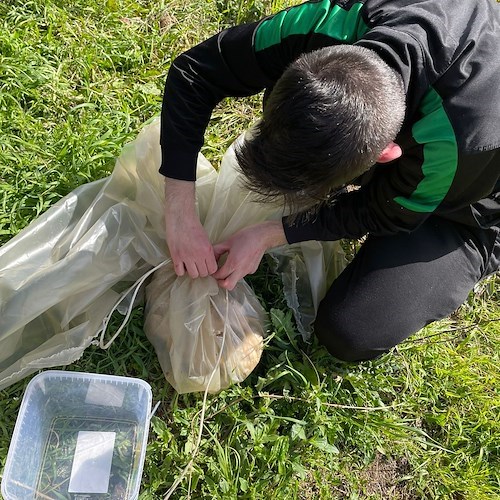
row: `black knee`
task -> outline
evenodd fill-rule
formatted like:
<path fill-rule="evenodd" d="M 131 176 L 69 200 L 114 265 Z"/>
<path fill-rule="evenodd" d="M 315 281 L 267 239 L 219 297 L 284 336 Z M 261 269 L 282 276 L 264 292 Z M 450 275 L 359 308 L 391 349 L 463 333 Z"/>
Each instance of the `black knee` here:
<path fill-rule="evenodd" d="M 359 317 L 346 317 L 349 316 L 338 312 L 333 314 L 326 311 L 321 311 L 321 307 L 314 325 L 314 332 L 321 344 L 328 350 L 331 355 L 340 360 L 348 362 L 358 362 L 373 359 L 387 352 L 392 346 L 387 346 L 379 334 L 371 329 L 369 319 L 365 322 L 359 320 Z"/>

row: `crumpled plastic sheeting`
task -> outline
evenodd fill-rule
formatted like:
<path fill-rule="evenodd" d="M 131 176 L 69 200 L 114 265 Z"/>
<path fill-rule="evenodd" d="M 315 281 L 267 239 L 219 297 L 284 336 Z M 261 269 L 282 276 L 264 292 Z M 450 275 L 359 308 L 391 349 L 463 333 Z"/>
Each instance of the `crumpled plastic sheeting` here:
<path fill-rule="evenodd" d="M 273 268 L 282 278 L 284 294 L 288 307 L 292 310 L 298 330 L 306 342 L 310 337 L 319 304 L 334 280 L 346 266 L 346 260 L 344 252 L 338 242 L 328 242 L 309 241 L 270 250 L 269 255 L 272 260 Z"/>
<path fill-rule="evenodd" d="M 82 185 L 61 200 L 0 249 L 0 390 L 40 369 L 72 363 L 79 358 L 100 330 L 103 320 L 124 291 L 147 271 L 168 258 L 163 223 L 163 178 L 158 172 L 160 161 L 159 131 L 160 121 L 156 119 L 142 130 L 136 140 L 125 146 L 109 178 Z M 282 257 L 276 252 L 288 297 L 298 320 L 309 317 L 326 289 L 327 275 L 321 275 L 327 262 L 341 254 L 338 244 L 310 242 L 286 248 Z M 208 232 L 224 239 L 239 228 L 233 217 L 242 199 L 234 199 L 234 190 L 227 188 L 216 202 L 211 195 L 220 177 L 207 160 L 200 155 L 197 170 L 197 202 L 201 220 L 216 206 L 224 206 L 223 216 L 212 218 Z M 275 207 L 258 207 L 256 203 L 245 203 L 246 224 L 257 222 L 252 216 L 262 217 L 265 211 L 270 217 L 277 216 Z M 300 271 L 289 276 L 286 261 L 301 261 Z M 234 154 L 231 147 L 225 157 L 226 163 L 235 165 Z M 311 321 L 307 319 L 300 329 L 307 337 Z M 308 311 L 301 313 L 302 295 Z M 303 251 L 311 243 L 318 251 Z M 233 167 L 231 175 L 238 175 Z"/>
<path fill-rule="evenodd" d="M 5 387 L 42 368 L 68 364 L 78 359 L 97 333 L 104 318 L 118 299 L 122 291 L 153 266 L 167 258 L 161 209 L 163 183 L 158 173 L 153 171 L 160 163 L 159 136 L 159 122 L 146 126 L 135 142 L 126 145 L 117 162 L 112 175 L 105 179 L 81 186 L 61 200 L 0 249 L 0 389 Z M 200 183 L 217 174 L 205 159 L 200 158 L 199 167 Z"/>

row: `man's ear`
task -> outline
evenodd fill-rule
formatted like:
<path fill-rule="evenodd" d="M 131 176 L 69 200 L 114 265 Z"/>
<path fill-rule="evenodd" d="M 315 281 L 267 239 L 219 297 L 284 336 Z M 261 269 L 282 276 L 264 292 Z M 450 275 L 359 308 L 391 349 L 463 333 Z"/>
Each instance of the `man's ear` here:
<path fill-rule="evenodd" d="M 390 142 L 384 149 L 381 153 L 376 163 L 387 163 L 397 159 L 402 156 L 402 150 L 400 146 L 393 142 Z"/>

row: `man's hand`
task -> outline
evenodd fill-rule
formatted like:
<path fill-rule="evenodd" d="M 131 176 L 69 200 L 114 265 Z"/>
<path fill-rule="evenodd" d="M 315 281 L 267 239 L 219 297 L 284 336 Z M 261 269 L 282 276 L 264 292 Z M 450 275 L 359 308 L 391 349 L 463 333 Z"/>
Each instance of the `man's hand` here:
<path fill-rule="evenodd" d="M 214 273 L 217 269 L 217 264 L 213 248 L 204 229 L 199 220 L 195 206 L 195 182 L 165 178 L 165 215 L 166 239 L 176 274 L 182 277 L 186 271 L 191 278 L 204 277 Z"/>
<path fill-rule="evenodd" d="M 231 290 L 236 286 L 237 282 L 248 274 L 252 274 L 256 271 L 261 260 L 264 254 L 267 249 L 282 245 L 287 243 L 281 221 L 269 221 L 242 229 L 223 242 L 214 245 L 215 254 L 218 260 L 222 255 L 227 254 L 227 258 L 224 264 L 213 275 L 221 287 Z"/>

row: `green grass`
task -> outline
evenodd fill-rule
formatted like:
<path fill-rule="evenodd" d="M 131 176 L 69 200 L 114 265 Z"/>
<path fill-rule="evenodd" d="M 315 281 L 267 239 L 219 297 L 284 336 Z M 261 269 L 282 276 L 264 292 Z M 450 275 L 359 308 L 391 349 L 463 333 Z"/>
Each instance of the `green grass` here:
<path fill-rule="evenodd" d="M 182 483 L 172 498 L 191 498 L 297 499 L 388 499 L 500 499 L 500 369 L 500 295 L 497 277 L 492 279 L 452 317 L 429 327 L 378 360 L 357 365 L 337 362 L 315 343 L 303 343 L 280 296 L 280 286 L 265 265 L 249 280 L 270 313 L 270 342 L 257 369 L 244 383 L 209 398 L 202 443 L 190 478 Z M 65 194 L 81 184 L 108 175 L 124 144 L 134 138 L 143 123 L 159 113 L 166 72 L 175 55 L 226 25 L 257 18 L 283 6 L 284 2 L 202 0 L 198 2 L 134 0 L 17 1 L 5 0 L 0 4 L 0 243 L 4 243 Z M 162 403 L 153 419 L 140 499 L 161 498 L 189 460 L 202 401 L 200 395 L 177 395 L 165 381 L 153 350 L 144 335 L 142 309 L 137 308 L 127 329 L 107 352 L 91 345 L 81 360 L 66 369 L 143 377 L 153 386 L 154 400 Z M 259 97 L 226 101 L 216 110 L 208 131 L 204 153 L 216 165 L 228 145 L 259 113 Z M 27 379 L 0 392 L 0 471 L 4 460 Z"/>

